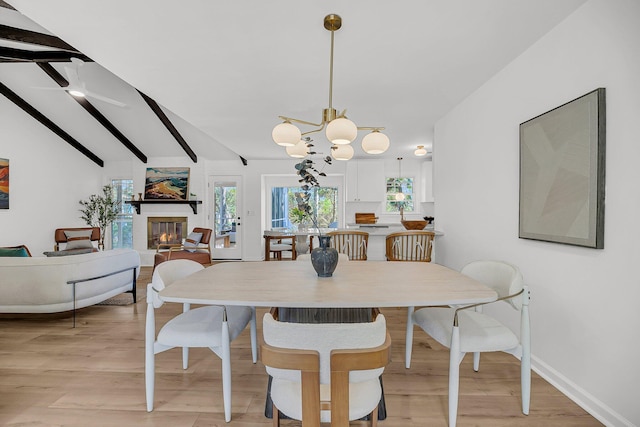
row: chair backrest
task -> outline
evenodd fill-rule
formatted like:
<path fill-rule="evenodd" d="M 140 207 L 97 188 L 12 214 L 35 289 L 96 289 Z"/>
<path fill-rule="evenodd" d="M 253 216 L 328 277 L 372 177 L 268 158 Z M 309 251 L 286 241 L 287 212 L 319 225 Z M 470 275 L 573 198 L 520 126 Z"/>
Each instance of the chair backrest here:
<path fill-rule="evenodd" d="M 493 260 L 480 260 L 469 263 L 462 268 L 461 273 L 474 279 L 494 289 L 500 298 L 516 294 L 522 290 L 524 286 L 523 277 L 519 269 L 515 266 L 506 262 Z M 504 301 L 518 310 L 522 307 L 522 298 L 515 297 Z"/>
<path fill-rule="evenodd" d="M 213 230 L 208 228 L 206 228 L 194 227 L 193 232 L 198 233 L 202 233 L 202 237 L 201 238 L 200 243 L 208 246 L 209 245 Z"/>
<path fill-rule="evenodd" d="M 386 328 L 386 318 L 380 313 L 373 322 L 361 323 L 323 323 L 319 324 L 278 322 L 270 313 L 265 313 L 263 320 L 263 334 L 265 343 L 275 347 L 291 349 L 314 350 L 319 353 L 320 363 L 320 384 L 329 384 L 331 376 L 331 350 L 346 349 L 363 349 L 376 347 L 385 343 L 387 333 Z M 300 371 L 295 370 L 274 368 L 266 366 L 267 372 L 275 378 L 284 379 L 295 382 L 301 382 Z M 378 378 L 385 368 L 383 368 L 350 372 L 349 382 L 360 382 Z"/>
<path fill-rule="evenodd" d="M 397 232 L 387 235 L 386 240 L 386 257 L 388 261 L 412 261 L 431 262 L 432 247 L 435 236 L 435 232 L 420 230 L 413 230 L 411 231 Z"/>
<path fill-rule="evenodd" d="M 177 259 L 166 261 L 157 265 L 154 270 L 151 283 L 153 291 L 147 297 L 156 309 L 163 305 L 164 301 L 159 297 L 158 292 L 170 285 L 177 280 L 204 269 L 203 265 L 197 262 L 187 259 Z"/>
<path fill-rule="evenodd" d="M 335 248 L 340 253 L 347 254 L 350 260 L 367 260 L 367 250 L 369 233 L 363 231 L 351 230 L 338 230 L 327 233 L 328 236 L 331 236 L 331 247 Z"/>

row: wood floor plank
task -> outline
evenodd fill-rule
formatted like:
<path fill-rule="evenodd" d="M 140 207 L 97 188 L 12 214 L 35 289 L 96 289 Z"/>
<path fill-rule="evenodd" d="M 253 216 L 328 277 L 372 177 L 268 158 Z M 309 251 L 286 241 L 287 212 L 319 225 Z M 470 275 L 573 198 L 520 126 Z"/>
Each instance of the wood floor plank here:
<path fill-rule="evenodd" d="M 249 330 L 245 330 L 232 345 L 233 422 L 225 423 L 222 405 L 221 362 L 209 349 L 191 349 L 189 369 L 182 370 L 180 349 L 173 349 L 156 356 L 155 411 L 146 413 L 144 382 L 144 337 L 146 302 L 143 298 L 136 304 L 121 306 L 94 306 L 77 311 L 77 328 L 73 329 L 71 313 L 24 315 L 0 315 L 0 426 L 122 427 L 126 426 L 183 427 L 227 426 L 250 427 L 271 426 L 271 420 L 263 416 L 267 378 L 263 364 L 251 362 Z M 470 356 L 461 363 L 460 400 L 458 426 L 503 427 L 509 426 L 586 427 L 603 425 L 533 372 L 530 416 L 521 415 L 520 408 L 519 362 L 512 356 L 500 353 L 482 355 L 480 372 L 473 372 Z M 388 418 L 378 424 L 382 427 L 431 426 L 447 426 L 448 351 L 418 329 L 414 332 L 414 346 L 411 370 L 404 369 L 404 341 L 406 309 L 383 309 L 392 339 L 392 360 L 383 377 Z M 157 326 L 161 325 L 181 311 L 179 304 L 165 304 L 157 313 Z M 139 281 L 140 294 L 150 280 L 150 268 L 143 268 Z M 283 420 L 282 427 L 301 426 L 296 420 Z M 260 329 L 262 314 L 267 310 L 259 309 L 258 316 Z M 364 422 L 352 422 L 351 426 L 364 426 Z"/>

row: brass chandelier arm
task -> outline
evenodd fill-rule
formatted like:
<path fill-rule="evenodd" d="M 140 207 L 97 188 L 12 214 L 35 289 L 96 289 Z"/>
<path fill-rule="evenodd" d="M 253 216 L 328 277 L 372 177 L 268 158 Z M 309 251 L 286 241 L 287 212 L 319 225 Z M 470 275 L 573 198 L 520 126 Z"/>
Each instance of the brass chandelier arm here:
<path fill-rule="evenodd" d="M 325 127 L 325 126 L 323 123 L 322 126 L 316 129 L 315 129 L 301 133 L 302 137 L 303 136 L 314 133 L 322 131 Z"/>
<path fill-rule="evenodd" d="M 320 126 L 324 127 L 325 123 L 323 122 L 319 123 L 315 123 L 302 120 L 288 117 L 284 116 L 277 116 L 281 119 L 285 121 L 292 122 L 309 125 L 312 126 Z"/>
<path fill-rule="evenodd" d="M 357 129 L 360 130 L 365 130 L 378 131 L 385 130 L 385 127 L 367 127 L 357 126 Z"/>

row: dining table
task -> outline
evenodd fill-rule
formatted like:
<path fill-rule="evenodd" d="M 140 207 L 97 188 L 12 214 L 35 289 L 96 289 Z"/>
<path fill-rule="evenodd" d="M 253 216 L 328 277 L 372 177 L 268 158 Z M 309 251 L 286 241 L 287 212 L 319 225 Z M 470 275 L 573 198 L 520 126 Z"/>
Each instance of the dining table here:
<path fill-rule="evenodd" d="M 495 291 L 483 284 L 454 270 L 438 264 L 425 262 L 359 261 L 340 262 L 331 277 L 319 277 L 310 262 L 257 262 L 226 262 L 216 264 L 176 281 L 159 292 L 160 297 L 167 302 L 230 306 L 237 305 L 276 308 L 287 313 L 291 318 L 285 321 L 300 321 L 299 317 L 333 318 L 334 322 L 357 319 L 372 308 L 426 306 L 457 304 L 470 304 L 495 301 L 498 297 Z M 269 377 L 265 406 L 265 416 L 272 418 Z M 386 407 L 383 394 L 378 410 L 378 420 L 386 419 Z M 302 321 L 314 322 L 313 318 Z"/>
<path fill-rule="evenodd" d="M 357 261 L 340 262 L 331 277 L 319 277 L 310 262 L 256 262 L 228 262 L 218 263 L 179 280 L 162 290 L 159 295 L 164 301 L 171 302 L 213 305 L 241 305 L 257 307 L 346 308 L 432 306 L 438 305 L 469 304 L 494 301 L 498 296 L 491 288 L 454 270 L 438 264 L 425 262 Z"/>

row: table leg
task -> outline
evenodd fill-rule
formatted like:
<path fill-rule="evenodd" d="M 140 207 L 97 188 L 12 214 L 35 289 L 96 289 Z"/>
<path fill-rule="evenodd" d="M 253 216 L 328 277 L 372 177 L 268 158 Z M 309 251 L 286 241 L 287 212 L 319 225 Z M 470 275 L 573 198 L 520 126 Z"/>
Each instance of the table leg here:
<path fill-rule="evenodd" d="M 268 236 L 264 236 L 265 242 L 265 261 L 270 261 L 270 237 Z"/>

